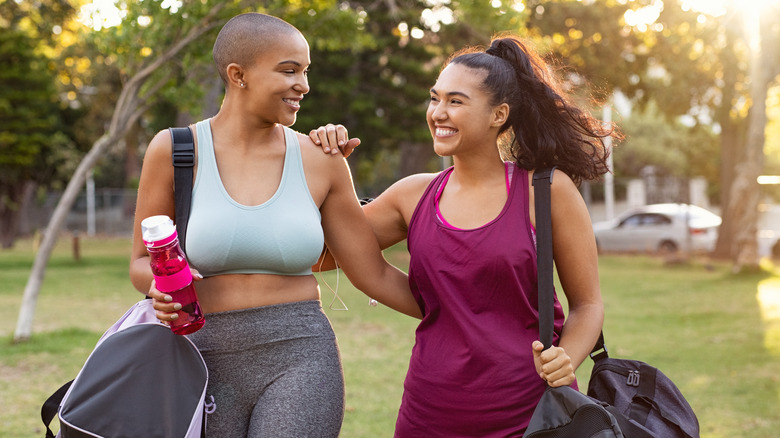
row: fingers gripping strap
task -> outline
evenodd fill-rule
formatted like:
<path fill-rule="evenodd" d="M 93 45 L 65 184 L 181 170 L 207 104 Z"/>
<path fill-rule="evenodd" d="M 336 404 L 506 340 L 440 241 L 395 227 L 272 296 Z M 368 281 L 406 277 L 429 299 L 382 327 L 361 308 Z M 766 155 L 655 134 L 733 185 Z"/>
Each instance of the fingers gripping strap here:
<path fill-rule="evenodd" d="M 174 168 L 175 221 L 180 245 L 185 252 L 186 232 L 191 203 L 193 173 L 193 169 L 195 161 L 194 146 L 194 139 L 191 131 L 189 127 L 176 127 L 174 128 L 169 128 L 172 140 L 172 160 Z"/>

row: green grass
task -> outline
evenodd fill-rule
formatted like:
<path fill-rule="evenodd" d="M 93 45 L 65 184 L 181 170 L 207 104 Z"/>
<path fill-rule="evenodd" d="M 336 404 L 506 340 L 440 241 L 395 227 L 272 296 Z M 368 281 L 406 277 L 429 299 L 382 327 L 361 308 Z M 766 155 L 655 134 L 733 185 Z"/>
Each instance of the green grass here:
<path fill-rule="evenodd" d="M 612 356 L 643 360 L 661 369 L 678 385 L 698 415 L 704 438 L 738 437 L 767 438 L 776 436 L 780 426 L 780 280 L 768 270 L 754 275 L 731 275 L 727 265 L 707 265 L 699 261 L 667 267 L 662 260 L 646 257 L 601 256 L 600 273 L 606 312 L 605 336 Z M 127 273 L 130 244 L 128 239 L 82 239 L 81 261 L 73 261 L 70 239 L 62 238 L 52 258 L 38 302 L 32 339 L 25 344 L 11 344 L 21 297 L 34 256 L 31 241 L 21 241 L 13 251 L 0 251 L 0 436 L 12 438 L 40 437 L 44 434 L 38 414 L 43 400 L 63 383 L 74 377 L 102 332 L 142 296 L 132 288 Z M 342 436 L 348 438 L 391 437 L 401 395 L 403 381 L 414 336 L 415 321 L 382 307 L 369 307 L 367 298 L 353 288 L 341 273 L 339 294 L 350 310 L 330 310 L 332 294 L 326 287 L 322 288 L 323 303 L 337 333 L 341 349 L 347 388 L 347 409 Z M 408 260 L 404 251 L 392 250 L 386 257 L 403 268 Z M 591 365 L 588 360 L 577 372 L 583 391 Z M 335 273 L 327 273 L 324 278 L 334 287 Z M 759 299 L 759 289 L 763 290 L 763 309 Z M 769 308 L 773 298 L 776 309 Z"/>

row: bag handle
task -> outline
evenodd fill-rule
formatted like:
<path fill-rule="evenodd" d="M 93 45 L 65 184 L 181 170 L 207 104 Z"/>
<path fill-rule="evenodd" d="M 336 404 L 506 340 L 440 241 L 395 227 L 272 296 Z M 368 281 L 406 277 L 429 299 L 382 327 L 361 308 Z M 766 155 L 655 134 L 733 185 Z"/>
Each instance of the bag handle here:
<path fill-rule="evenodd" d="M 59 410 L 59 406 L 73 382 L 73 379 L 64 384 L 47 399 L 44 403 L 41 410 L 41 417 L 46 429 L 46 438 L 56 438 L 50 427 L 55 416 L 57 416 Z"/>
<path fill-rule="evenodd" d="M 194 140 L 192 132 L 189 127 L 173 127 L 169 129 L 173 145 L 172 150 L 172 161 L 174 168 L 175 221 L 180 246 L 186 254 L 185 248 L 187 225 L 190 213 L 192 190 L 193 170 L 195 161 L 194 146 Z"/>
<path fill-rule="evenodd" d="M 552 346 L 554 326 L 554 304 L 553 271 L 554 267 L 553 258 L 551 209 L 551 188 L 555 167 L 551 168 L 539 169 L 534 172 L 532 183 L 534 190 L 534 199 L 536 222 L 537 276 L 539 325 L 540 339 L 546 349 Z M 591 359 L 595 362 L 608 357 L 608 353 L 604 341 L 603 330 L 590 354 Z"/>

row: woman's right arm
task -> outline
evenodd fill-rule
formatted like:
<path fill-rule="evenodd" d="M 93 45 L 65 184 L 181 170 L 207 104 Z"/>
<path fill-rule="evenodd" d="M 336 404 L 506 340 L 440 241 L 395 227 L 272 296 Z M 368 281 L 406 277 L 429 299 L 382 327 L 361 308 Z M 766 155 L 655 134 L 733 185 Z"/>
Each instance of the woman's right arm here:
<path fill-rule="evenodd" d="M 431 178 L 432 174 L 420 174 L 407 177 L 393 184 L 379 196 L 371 202 L 362 206 L 362 211 L 374 234 L 381 250 L 386 249 L 407 238 L 407 226 L 418 201 Z M 332 270 L 337 268 L 332 252 L 328 251 L 326 247 L 321 257 L 311 269 L 315 272 Z"/>
<path fill-rule="evenodd" d="M 149 262 L 149 256 L 143 243 L 141 229 L 141 221 L 149 216 L 158 215 L 167 215 L 173 219 L 175 211 L 173 187 L 173 169 L 171 155 L 171 140 L 168 131 L 164 130 L 157 134 L 149 144 L 144 158 L 138 190 L 133 231 L 132 251 L 130 265 L 130 275 L 131 281 L 136 289 L 145 295 L 149 295 L 153 277 Z"/>
<path fill-rule="evenodd" d="M 162 320 L 169 321 L 178 317 L 176 311 L 181 308 L 180 304 L 171 302 L 172 298 L 168 295 L 157 290 L 154 284 L 150 264 L 150 258 L 143 243 L 141 227 L 141 220 L 154 215 L 166 215 L 171 218 L 175 218 L 174 179 L 174 173 L 171 154 L 172 150 L 172 144 L 169 131 L 165 130 L 158 133 L 149 144 L 145 154 L 139 184 L 134 222 L 132 248 L 130 266 L 129 270 L 131 281 L 137 290 L 153 299 L 157 317 Z"/>

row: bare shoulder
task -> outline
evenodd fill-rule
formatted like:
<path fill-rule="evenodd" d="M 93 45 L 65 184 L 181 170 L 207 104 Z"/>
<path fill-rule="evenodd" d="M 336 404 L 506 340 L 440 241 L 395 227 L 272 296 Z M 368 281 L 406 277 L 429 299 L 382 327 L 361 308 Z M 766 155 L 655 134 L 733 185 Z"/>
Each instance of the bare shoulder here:
<path fill-rule="evenodd" d="M 553 203 L 554 201 L 554 197 L 559 196 L 566 196 L 566 194 L 579 193 L 579 191 L 576 185 L 570 177 L 564 172 L 556 168 L 551 177 L 551 193 L 553 197 Z M 532 186 L 535 170 L 530 170 L 528 174 L 529 187 L 532 191 Z"/>
<path fill-rule="evenodd" d="M 308 136 L 295 132 L 299 144 L 305 176 L 310 192 L 317 205 L 321 205 L 333 195 L 339 198 L 339 194 L 353 194 L 354 190 L 348 163 L 341 153 L 335 154 L 325 154 L 321 147 L 314 144 Z"/>
<path fill-rule="evenodd" d="M 340 152 L 335 154 L 324 153 L 321 146 L 315 145 L 309 136 L 295 131 L 296 137 L 300 146 L 301 153 L 304 160 L 308 161 L 317 166 L 343 166 L 344 158 Z"/>
<path fill-rule="evenodd" d="M 145 161 L 150 158 L 156 160 L 166 157 L 170 157 L 172 150 L 172 140 L 169 132 L 167 129 L 158 132 L 152 139 L 148 145 L 145 155 Z"/>
<path fill-rule="evenodd" d="M 415 208 L 422 197 L 426 189 L 438 174 L 436 173 L 422 173 L 412 175 L 405 177 L 393 184 L 377 198 L 377 203 L 384 205 L 386 203 L 393 209 L 401 213 L 408 223 Z"/>
<path fill-rule="evenodd" d="M 551 188 L 551 194 L 552 214 L 556 217 L 566 217 L 569 222 L 573 222 L 578 220 L 589 225 L 590 221 L 589 213 L 586 205 L 578 187 L 568 175 L 562 171 L 556 169 L 553 176 Z"/>
<path fill-rule="evenodd" d="M 570 194 L 577 193 L 579 196 L 579 192 L 578 188 L 571 178 L 564 172 L 558 169 L 555 169 L 552 178 L 552 184 L 551 189 L 553 194 L 559 194 L 562 196 L 566 193 Z"/>
<path fill-rule="evenodd" d="M 387 191 L 397 193 L 401 196 L 414 196 L 417 198 L 421 197 L 423 193 L 428 186 L 436 177 L 439 173 L 422 173 L 418 174 L 414 174 L 403 178 L 390 186 Z"/>

